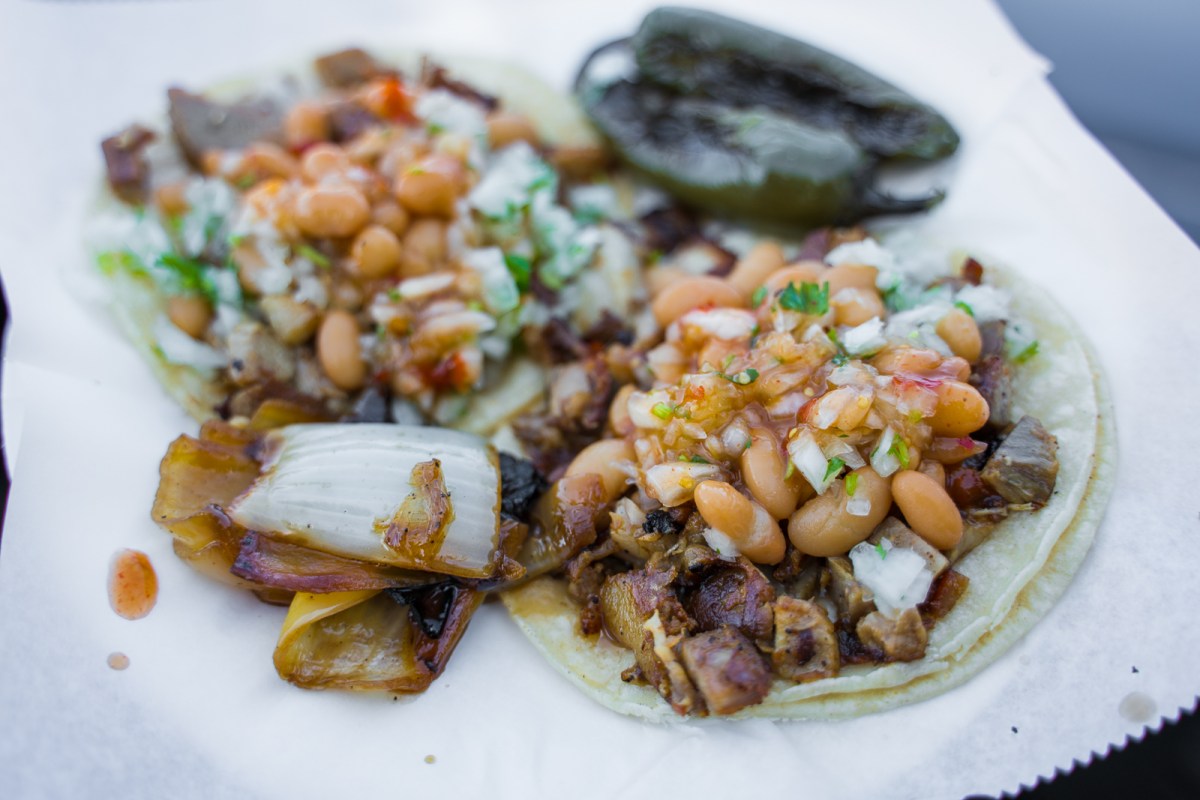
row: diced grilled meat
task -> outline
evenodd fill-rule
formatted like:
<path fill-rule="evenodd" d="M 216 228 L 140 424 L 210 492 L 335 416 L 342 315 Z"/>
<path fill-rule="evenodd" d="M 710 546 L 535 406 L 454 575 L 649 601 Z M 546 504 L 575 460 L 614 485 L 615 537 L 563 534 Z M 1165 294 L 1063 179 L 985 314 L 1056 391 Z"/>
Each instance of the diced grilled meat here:
<path fill-rule="evenodd" d="M 804 682 L 836 676 L 840 669 L 839 644 L 833 624 L 820 606 L 813 602 L 786 596 L 777 599 L 774 607 L 775 631 L 772 659 L 777 674 L 784 679 L 800 682 Z"/>
<path fill-rule="evenodd" d="M 204 153 L 213 150 L 239 150 L 257 141 L 282 142 L 283 111 L 279 104 L 268 98 L 248 98 L 232 103 L 219 103 L 177 87 L 168 89 L 169 115 L 173 133 L 189 162 L 199 169 Z"/>
<path fill-rule="evenodd" d="M 873 592 L 856 579 L 849 559 L 839 556 L 827 558 L 827 592 L 837 608 L 840 621 L 853 627 L 864 616 L 875 610 Z"/>
<path fill-rule="evenodd" d="M 881 649 L 887 661 L 913 661 L 924 657 L 927 641 L 927 631 L 916 608 L 907 608 L 894 617 L 875 611 L 863 618 L 856 626 L 857 636 L 865 647 Z"/>
<path fill-rule="evenodd" d="M 647 513 L 645 521 L 642 526 L 644 532 L 665 535 L 672 535 L 680 532 L 683 528 L 683 522 L 677 520 L 673 509 L 654 509 Z"/>
<path fill-rule="evenodd" d="M 968 257 L 963 266 L 961 272 L 962 279 L 967 283 L 974 286 L 979 286 L 982 282 L 984 269 L 981 263 L 974 258 Z"/>
<path fill-rule="evenodd" d="M 968 587 L 969 579 L 964 575 L 952 569 L 948 569 L 940 575 L 935 578 L 925 602 L 919 605 L 919 610 L 925 622 L 930 625 L 946 616 L 956 604 Z"/>
<path fill-rule="evenodd" d="M 1005 428 L 1011 421 L 1012 376 L 1010 367 L 1002 355 L 990 355 L 985 357 L 977 364 L 970 377 L 970 381 L 988 403 L 989 411 L 988 423 L 995 428 Z"/>
<path fill-rule="evenodd" d="M 1048 502 L 1053 492 L 1058 471 L 1057 440 L 1035 418 L 1025 415 L 1000 444 L 981 472 L 981 478 L 1009 503 L 1043 505 Z"/>
<path fill-rule="evenodd" d="M 1002 320 L 995 320 L 979 324 L 981 339 L 981 358 L 992 356 L 1003 356 L 1005 348 L 1005 340 L 1006 322 Z"/>
<path fill-rule="evenodd" d="M 930 570 L 935 577 L 941 574 L 949 565 L 948 559 L 940 552 L 898 519 L 889 516 L 873 533 L 867 541 L 871 544 L 877 544 L 886 537 L 895 547 L 905 548 L 913 551 L 924 558 Z"/>
<path fill-rule="evenodd" d="M 367 82 L 373 78 L 395 74 L 395 72 L 381 65 L 367 52 L 359 48 L 349 48 L 319 57 L 314 60 L 314 69 L 319 79 L 324 85 L 334 88 L 351 88 Z"/>
<path fill-rule="evenodd" d="M 331 139 L 336 143 L 344 143 L 354 139 L 365 131 L 381 122 L 380 118 L 370 110 L 359 103 L 347 101 L 335 104 L 328 110 L 328 117 Z"/>
<path fill-rule="evenodd" d="M 617 550 L 616 543 L 609 537 L 598 545 L 586 549 L 566 563 L 565 570 L 569 594 L 582 604 L 580 616 L 580 628 L 585 635 L 594 635 L 599 633 L 603 626 L 603 618 L 600 607 L 600 590 L 607 576 L 603 560 L 614 554 Z"/>
<path fill-rule="evenodd" d="M 149 169 L 144 156 L 144 148 L 157 137 L 154 132 L 134 123 L 122 131 L 103 140 L 101 146 L 106 166 L 106 171 L 109 184 L 115 194 L 126 203 L 139 204 L 145 202 L 149 173 Z"/>
<path fill-rule="evenodd" d="M 646 233 L 645 247 L 649 250 L 664 254 L 670 253 L 683 242 L 698 232 L 697 223 L 691 215 L 674 205 L 653 210 L 642 216 L 640 221 Z"/>
<path fill-rule="evenodd" d="M 604 627 L 613 638 L 634 652 L 636 664 L 643 678 L 651 685 L 681 714 L 703 711 L 703 702 L 675 654 L 674 646 L 695 627 L 675 596 L 671 585 L 677 574 L 673 567 L 662 569 L 649 566 L 642 569 L 619 573 L 608 578 L 600 589 L 600 609 Z"/>
<path fill-rule="evenodd" d="M 769 692 L 772 679 L 765 660 L 750 641 L 733 626 L 724 626 L 716 630 L 703 632 L 685 639 L 680 646 L 680 656 L 689 677 L 702 696 L 710 712 L 720 715 L 731 714 L 744 708 L 761 702 Z"/>
<path fill-rule="evenodd" d="M 580 336 L 574 332 L 567 321 L 558 317 L 554 317 L 534 335 L 532 327 L 526 338 L 527 345 L 544 360 L 552 364 L 564 364 L 586 358 L 591 350 Z"/>
<path fill-rule="evenodd" d="M 444 67 L 436 64 L 427 58 L 422 58 L 420 77 L 421 83 L 431 88 L 441 88 L 453 94 L 476 103 L 489 111 L 495 110 L 500 104 L 498 98 L 481 92 L 465 82 L 452 78 Z"/>
<path fill-rule="evenodd" d="M 711 630 L 727 625 L 735 627 L 754 642 L 770 643 L 773 627 L 772 604 L 775 598 L 775 591 L 757 567 L 744 558 L 739 558 L 737 562 L 712 569 L 697 586 L 685 595 L 684 605 L 701 630 Z"/>

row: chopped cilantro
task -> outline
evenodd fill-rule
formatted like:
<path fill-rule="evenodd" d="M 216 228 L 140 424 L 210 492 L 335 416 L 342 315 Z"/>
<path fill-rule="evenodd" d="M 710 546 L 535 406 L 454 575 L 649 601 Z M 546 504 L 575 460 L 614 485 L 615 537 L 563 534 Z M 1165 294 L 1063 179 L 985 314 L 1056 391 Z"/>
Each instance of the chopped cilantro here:
<path fill-rule="evenodd" d="M 970 305 L 962 301 L 955 301 L 954 306 L 962 310 L 974 319 L 975 313 Z"/>
<path fill-rule="evenodd" d="M 398 287 L 392 287 L 387 291 L 387 295 L 388 299 L 394 302 L 399 302 L 402 298 L 400 291 Z"/>
<path fill-rule="evenodd" d="M 158 257 L 158 266 L 168 269 L 175 275 L 181 292 L 188 294 L 200 294 L 215 304 L 217 300 L 216 289 L 208 275 L 206 265 L 200 262 L 175 253 L 164 253 Z"/>
<path fill-rule="evenodd" d="M 658 402 L 651 408 L 651 412 L 660 419 L 665 420 L 670 419 L 673 414 L 673 409 L 666 403 L 662 402 Z"/>
<path fill-rule="evenodd" d="M 839 457 L 834 457 L 829 462 L 824 476 L 824 480 L 827 481 L 839 474 L 845 466 L 844 460 Z"/>
<path fill-rule="evenodd" d="M 243 190 L 246 190 L 254 186 L 258 179 L 258 176 L 252 172 L 248 172 L 236 178 L 235 183 L 236 188 Z"/>
<path fill-rule="evenodd" d="M 662 258 L 664 254 L 661 250 L 656 249 L 649 252 L 646 257 L 646 263 L 651 266 L 657 264 Z"/>
<path fill-rule="evenodd" d="M 231 248 L 235 248 L 239 246 L 249 238 L 247 234 L 231 234 L 228 239 L 228 243 Z"/>
<path fill-rule="evenodd" d="M 887 550 L 883 547 L 882 540 L 881 540 L 875 544 L 875 550 L 881 559 L 882 560 L 886 559 L 887 554 Z"/>
<path fill-rule="evenodd" d="M 722 364 L 722 371 L 728 370 L 729 366 L 734 362 L 735 356 L 732 352 L 723 359 Z"/>
<path fill-rule="evenodd" d="M 111 276 L 120 269 L 135 275 L 145 275 L 145 269 L 137 257 L 127 251 L 108 251 L 100 253 L 97 257 L 97 266 L 104 275 Z"/>
<path fill-rule="evenodd" d="M 859 477 L 857 473 L 852 472 L 845 477 L 845 484 L 846 494 L 851 497 L 853 497 L 856 491 Z"/>
<path fill-rule="evenodd" d="M 306 244 L 301 244 L 296 246 L 295 250 L 297 254 L 305 258 L 318 267 L 324 269 L 329 269 L 331 265 L 330 259 L 322 253 L 311 246 Z"/>
<path fill-rule="evenodd" d="M 732 375 L 721 372 L 716 373 L 721 377 L 735 384 L 744 386 L 753 383 L 759 376 L 759 372 L 751 367 Z"/>
<path fill-rule="evenodd" d="M 712 463 L 702 456 L 694 455 L 688 455 L 683 457 L 683 460 L 687 462 L 699 464 L 707 464 Z"/>
<path fill-rule="evenodd" d="M 913 424 L 920 423 L 924 416 L 922 412 L 918 409 L 912 409 L 908 414 L 908 420 Z"/>
<path fill-rule="evenodd" d="M 506 253 L 504 256 L 505 265 L 512 276 L 519 290 L 523 292 L 529 290 L 532 272 L 532 266 L 529 259 L 520 255 L 512 253 Z"/>
<path fill-rule="evenodd" d="M 908 447 L 905 441 L 899 436 L 895 436 L 888 452 L 897 458 L 902 469 L 907 469 L 910 462 Z"/>
<path fill-rule="evenodd" d="M 780 305 L 785 309 L 815 315 L 825 314 L 829 308 L 829 282 L 819 285 L 814 283 L 802 282 L 798 289 L 794 283 L 789 283 L 780 295 L 779 300 Z"/>
<path fill-rule="evenodd" d="M 1039 351 L 1039 342 L 1035 340 L 1015 355 L 1013 359 L 1015 363 L 1022 364 L 1036 356 Z"/>
<path fill-rule="evenodd" d="M 839 338 L 835 329 L 832 329 L 827 332 L 827 336 L 834 345 L 837 351 L 831 360 L 835 366 L 841 366 L 845 364 L 849 361 L 849 356 Z"/>
<path fill-rule="evenodd" d="M 757 308 L 765 301 L 768 291 L 767 287 L 764 285 L 757 288 L 752 295 L 751 302 L 752 307 Z"/>

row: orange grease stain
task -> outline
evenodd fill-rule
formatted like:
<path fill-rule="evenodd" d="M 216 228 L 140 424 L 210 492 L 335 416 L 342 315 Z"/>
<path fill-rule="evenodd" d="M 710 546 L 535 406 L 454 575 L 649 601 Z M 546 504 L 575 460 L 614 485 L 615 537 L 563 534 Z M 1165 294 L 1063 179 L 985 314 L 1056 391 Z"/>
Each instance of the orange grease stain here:
<path fill-rule="evenodd" d="M 154 569 L 147 555 L 137 550 L 125 549 L 117 553 L 111 562 L 108 581 L 109 602 L 115 613 L 126 619 L 133 620 L 145 617 L 153 608 L 157 600 L 158 582 Z"/>

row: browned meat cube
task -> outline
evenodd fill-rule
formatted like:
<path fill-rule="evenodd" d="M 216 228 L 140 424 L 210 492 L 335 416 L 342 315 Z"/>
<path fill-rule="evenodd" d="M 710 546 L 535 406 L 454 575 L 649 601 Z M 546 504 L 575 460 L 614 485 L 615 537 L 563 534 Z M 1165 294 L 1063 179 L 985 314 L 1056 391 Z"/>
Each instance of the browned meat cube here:
<path fill-rule="evenodd" d="M 895 617 L 889 616 L 877 611 L 866 616 L 858 623 L 856 631 L 861 642 L 865 645 L 882 651 L 888 661 L 913 661 L 923 658 L 927 643 L 927 632 L 917 608 L 907 608 Z"/>
<path fill-rule="evenodd" d="M 847 558 L 839 556 L 827 558 L 828 580 L 828 592 L 838 610 L 839 620 L 854 626 L 863 616 L 875 609 L 873 594 L 870 589 L 855 579 L 851 563 Z"/>
<path fill-rule="evenodd" d="M 684 640 L 680 646 L 680 656 L 688 675 L 702 696 L 709 710 L 718 715 L 731 714 L 748 706 L 760 703 L 769 692 L 772 679 L 765 660 L 752 643 L 733 626 L 724 626 L 716 630 L 699 633 Z"/>
<path fill-rule="evenodd" d="M 767 643 L 772 639 L 773 617 L 771 605 L 776 593 L 763 574 L 750 562 L 744 558 L 733 564 L 719 567 L 711 571 L 685 599 L 685 606 L 701 630 L 712 630 L 727 624 L 735 627 L 753 641 Z"/>
<path fill-rule="evenodd" d="M 229 104 L 214 102 L 202 96 L 174 87 L 168 90 L 169 115 L 173 132 L 189 162 L 200 169 L 205 152 L 216 150 L 240 150 L 257 141 L 282 142 L 283 111 L 275 101 L 267 98 L 248 98 Z"/>
<path fill-rule="evenodd" d="M 349 48 L 314 59 L 314 69 L 323 84 L 336 88 L 352 88 L 380 76 L 394 73 L 382 66 L 367 52 L 359 48 Z"/>
<path fill-rule="evenodd" d="M 144 157 L 144 148 L 157 137 L 154 132 L 141 126 L 134 124 L 119 133 L 104 139 L 101 143 L 109 183 L 114 193 L 126 203 L 137 204 L 144 202 L 149 174 L 149 169 Z"/>
<path fill-rule="evenodd" d="M 822 608 L 814 602 L 783 596 L 775 603 L 775 639 L 772 657 L 776 672 L 780 677 L 797 682 L 811 681 L 837 675 L 840 669 L 840 657 L 837 637 L 832 623 Z"/>
<path fill-rule="evenodd" d="M 1012 382 L 1011 368 L 1002 355 L 988 355 L 977 364 L 969 380 L 988 403 L 989 413 L 988 423 L 996 428 L 1002 428 L 1011 423 L 1011 404 Z"/>
<path fill-rule="evenodd" d="M 1034 417 L 1023 416 L 993 454 L 981 472 L 982 479 L 1007 501 L 1013 504 L 1031 503 L 1044 506 L 1053 493 L 1059 466 L 1057 458 L 1057 440 Z"/>

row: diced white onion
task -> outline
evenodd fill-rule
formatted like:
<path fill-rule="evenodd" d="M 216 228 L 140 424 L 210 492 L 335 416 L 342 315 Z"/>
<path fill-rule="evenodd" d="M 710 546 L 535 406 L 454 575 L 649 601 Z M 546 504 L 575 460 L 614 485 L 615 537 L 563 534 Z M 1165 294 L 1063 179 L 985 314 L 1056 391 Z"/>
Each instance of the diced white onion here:
<path fill-rule="evenodd" d="M 710 337 L 727 341 L 734 341 L 751 338 L 757 326 L 756 316 L 751 312 L 743 309 L 721 308 L 688 311 L 680 320 L 682 327 L 692 327 L 698 329 Z"/>
<path fill-rule="evenodd" d="M 645 482 L 648 493 L 665 506 L 672 507 L 680 505 L 691 500 L 696 485 L 703 480 L 720 478 L 720 470 L 716 465 L 687 462 L 670 462 L 652 466 L 645 474 Z"/>
<path fill-rule="evenodd" d="M 991 285 L 983 284 L 977 286 L 969 285 L 960 289 L 955 296 L 955 301 L 964 303 L 969 306 L 977 323 L 981 323 L 1007 319 L 1010 314 L 1010 296 L 1007 291 Z"/>
<path fill-rule="evenodd" d="M 871 455 L 871 466 L 880 477 L 888 477 L 900 469 L 900 460 L 890 451 L 895 439 L 895 431 L 889 427 L 884 429 Z"/>
<path fill-rule="evenodd" d="M 497 247 L 468 250 L 462 257 L 463 264 L 478 273 L 482 282 L 484 304 L 493 314 L 500 315 L 516 308 L 520 301 L 519 291 L 512 275 L 506 266 L 503 252 Z"/>
<path fill-rule="evenodd" d="M 450 272 L 436 272 L 425 275 L 406 279 L 401 281 L 396 287 L 399 295 L 402 299 L 409 300 L 421 299 L 445 290 L 454 285 L 457 276 Z"/>
<path fill-rule="evenodd" d="M 735 559 L 741 554 L 732 538 L 723 532 L 715 528 L 707 528 L 703 531 L 703 535 L 706 542 L 720 557 L 727 559 Z"/>
<path fill-rule="evenodd" d="M 859 325 L 844 332 L 840 337 L 844 348 L 848 354 L 856 356 L 868 355 L 877 352 L 885 346 L 886 340 L 883 334 L 884 324 L 878 316 L 873 318 Z"/>
<path fill-rule="evenodd" d="M 825 262 L 831 266 L 836 266 L 842 264 L 856 264 L 872 266 L 882 270 L 893 270 L 897 268 L 895 256 L 888 250 L 884 248 L 873 238 L 866 238 L 860 241 L 841 244 L 825 255 Z"/>
<path fill-rule="evenodd" d="M 152 331 L 162 357 L 169 363 L 191 367 L 201 370 L 213 370 L 225 367 L 228 362 L 227 357 L 212 347 L 195 339 L 177 327 L 166 316 L 160 316 L 154 322 Z"/>
<path fill-rule="evenodd" d="M 846 509 L 847 513 L 854 516 L 865 517 L 869 515 L 872 507 L 870 499 L 862 492 L 857 492 L 854 496 L 848 498 L 846 504 Z"/>
<path fill-rule="evenodd" d="M 789 441 L 787 447 L 789 457 L 796 468 L 815 490 L 819 494 L 823 494 L 836 476 L 825 477 L 830 463 L 814 439 L 810 431 L 804 429 L 794 438 Z"/>
<path fill-rule="evenodd" d="M 880 543 L 885 552 L 881 555 L 875 545 L 865 542 L 856 545 L 849 553 L 856 579 L 872 591 L 877 609 L 888 615 L 907 608 L 913 608 L 925 600 L 933 580 L 933 574 L 927 567 L 925 559 L 913 550 L 895 547 L 887 539 L 881 539 Z"/>
<path fill-rule="evenodd" d="M 487 137 L 486 119 L 483 110 L 476 104 L 443 89 L 436 89 L 420 95 L 414 109 L 416 116 L 425 121 L 429 125 L 436 126 L 446 131 L 473 138 Z"/>

